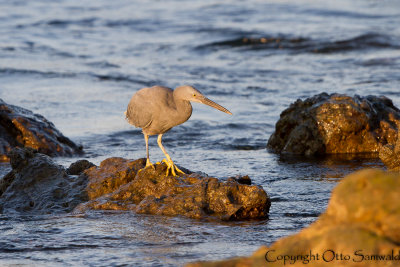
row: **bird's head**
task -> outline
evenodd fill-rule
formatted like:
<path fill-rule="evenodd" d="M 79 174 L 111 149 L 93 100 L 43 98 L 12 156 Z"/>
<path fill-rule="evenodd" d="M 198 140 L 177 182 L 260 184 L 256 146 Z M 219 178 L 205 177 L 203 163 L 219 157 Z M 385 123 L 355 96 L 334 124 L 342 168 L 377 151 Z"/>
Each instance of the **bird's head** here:
<path fill-rule="evenodd" d="M 184 100 L 201 103 L 207 105 L 224 112 L 231 115 L 233 114 L 228 110 L 220 105 L 214 102 L 206 97 L 199 91 L 193 87 L 188 85 L 184 85 L 184 86 L 177 87 L 174 91 L 174 95 L 178 98 Z"/>

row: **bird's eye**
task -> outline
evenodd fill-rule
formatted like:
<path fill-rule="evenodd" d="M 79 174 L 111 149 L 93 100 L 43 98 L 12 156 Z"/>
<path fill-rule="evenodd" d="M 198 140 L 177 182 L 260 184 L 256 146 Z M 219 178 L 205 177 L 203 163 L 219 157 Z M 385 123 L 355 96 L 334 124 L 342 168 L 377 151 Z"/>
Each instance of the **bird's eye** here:
<path fill-rule="evenodd" d="M 196 97 L 196 94 L 193 94 L 193 97 Z"/>

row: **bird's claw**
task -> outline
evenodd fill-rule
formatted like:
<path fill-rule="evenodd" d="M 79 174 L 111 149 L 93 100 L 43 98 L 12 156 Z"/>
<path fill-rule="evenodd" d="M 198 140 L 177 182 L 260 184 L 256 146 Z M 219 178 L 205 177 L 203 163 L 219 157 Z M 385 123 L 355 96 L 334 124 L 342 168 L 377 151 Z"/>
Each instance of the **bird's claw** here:
<path fill-rule="evenodd" d="M 167 166 L 167 170 L 166 175 L 167 177 L 170 171 L 173 176 L 177 176 L 175 170 L 179 173 L 186 174 L 181 170 L 174 164 L 172 160 L 163 159 L 162 162 L 164 162 Z"/>
<path fill-rule="evenodd" d="M 151 167 L 154 171 L 155 169 L 154 165 L 149 161 L 151 160 L 147 160 L 146 163 L 145 167 L 144 167 L 137 172 L 139 173 L 148 167 Z"/>
<path fill-rule="evenodd" d="M 147 160 L 146 162 L 146 166 L 143 168 L 151 167 L 154 171 L 155 169 L 154 165 L 149 161 L 151 160 Z"/>

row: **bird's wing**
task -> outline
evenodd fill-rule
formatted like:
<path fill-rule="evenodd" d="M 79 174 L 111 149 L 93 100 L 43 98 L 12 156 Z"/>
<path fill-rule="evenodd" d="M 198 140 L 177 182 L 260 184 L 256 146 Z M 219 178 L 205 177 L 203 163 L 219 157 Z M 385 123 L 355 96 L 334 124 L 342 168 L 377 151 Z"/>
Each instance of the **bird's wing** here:
<path fill-rule="evenodd" d="M 150 88 L 144 88 L 135 93 L 131 99 L 128 105 L 127 109 L 125 113 L 127 121 L 137 127 L 141 128 L 145 128 L 149 127 L 155 117 L 157 117 L 162 110 L 161 110 L 164 105 L 163 101 L 167 101 L 168 97 L 167 96 L 172 93 L 172 90 L 168 88 L 160 86 L 155 86 Z"/>
<path fill-rule="evenodd" d="M 150 123 L 151 123 L 152 117 L 151 111 L 148 108 L 148 99 L 144 93 L 141 88 L 137 93 L 133 95 L 127 107 L 127 109 L 125 113 L 127 121 L 131 124 L 137 127 L 142 128 L 143 128 Z"/>

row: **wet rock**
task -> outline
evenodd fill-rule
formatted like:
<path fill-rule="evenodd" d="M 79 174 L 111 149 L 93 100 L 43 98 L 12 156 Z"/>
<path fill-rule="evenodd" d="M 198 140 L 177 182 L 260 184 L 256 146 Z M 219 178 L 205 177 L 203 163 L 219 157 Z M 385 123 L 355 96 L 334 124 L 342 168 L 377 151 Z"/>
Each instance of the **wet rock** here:
<path fill-rule="evenodd" d="M 5 175 L 1 180 L 0 178 L 0 196 L 2 195 L 12 182 L 15 178 L 15 176 L 13 172 L 9 172 L 9 173 Z M 1 203 L 0 206 L 1 208 Z"/>
<path fill-rule="evenodd" d="M 243 176 L 239 175 L 235 177 L 232 177 L 228 178 L 228 180 L 231 179 L 238 182 L 239 184 L 243 184 L 250 185 L 252 184 L 251 178 L 247 175 Z"/>
<path fill-rule="evenodd" d="M 78 175 L 82 173 L 85 170 L 91 167 L 95 166 L 96 165 L 92 163 L 87 160 L 78 160 L 70 165 L 70 166 L 66 171 L 68 174 L 73 175 Z"/>
<path fill-rule="evenodd" d="M 0 209 L 3 213 L 12 212 L 25 212 L 42 213 L 67 212 L 71 211 L 80 203 L 88 200 L 87 194 L 85 189 L 87 181 L 86 177 L 73 177 L 68 175 L 63 167 L 54 163 L 49 156 L 39 153 L 32 149 L 14 148 L 10 154 L 10 159 L 12 171 L 0 180 L 1 189 L 0 194 Z"/>
<path fill-rule="evenodd" d="M 93 167 L 83 172 L 89 179 L 87 189 L 91 201 L 79 205 L 76 210 L 80 212 L 90 209 L 107 209 L 130 210 L 140 213 L 173 216 L 180 215 L 198 219 L 212 216 L 224 220 L 262 219 L 267 217 L 270 205 L 270 201 L 266 192 L 259 186 L 241 184 L 233 179 L 222 181 L 212 177 L 205 177 L 195 173 L 175 177 L 171 176 L 165 177 L 166 167 L 163 163 L 155 165 L 155 169 L 149 168 L 141 170 L 145 165 L 145 159 L 130 161 L 120 158 L 111 158 L 102 162 L 100 167 Z"/>
<path fill-rule="evenodd" d="M 145 166 L 145 160 L 141 159 L 135 161 L 131 161 L 123 158 L 113 157 L 114 158 L 109 158 L 101 162 L 99 167 L 96 166 L 88 169 L 83 173 L 88 179 L 88 184 L 86 189 L 88 193 L 90 199 L 95 199 L 102 196 L 107 194 L 112 193 L 117 190 L 122 186 L 134 180 L 137 172 Z"/>
<path fill-rule="evenodd" d="M 8 161 L 9 157 L 6 155 L 15 147 L 29 147 L 37 150 L 41 153 L 53 156 L 68 156 L 82 153 L 82 149 L 56 129 L 54 125 L 41 115 L 35 114 L 30 111 L 20 107 L 7 104 L 0 98 L 0 161 Z"/>
<path fill-rule="evenodd" d="M 378 153 L 381 146 L 389 144 L 395 144 L 400 123 L 400 110 L 394 106 L 391 100 L 383 96 L 370 96 L 362 97 L 358 96 L 350 97 L 346 95 L 338 94 L 330 94 L 323 93 L 304 100 L 298 100 L 281 113 L 280 118 L 276 125 L 275 131 L 269 139 L 267 147 L 275 152 L 306 155 L 317 155 L 343 153 Z"/>
<path fill-rule="evenodd" d="M 400 189 L 400 173 L 386 172 L 378 170 L 363 170 L 350 175 L 340 182 L 333 192 L 327 210 L 319 217 L 317 221 L 297 234 L 279 240 L 269 247 L 262 247 L 251 256 L 247 258 L 239 258 L 217 262 L 208 262 L 189 264 L 188 266 L 281 266 L 303 266 L 307 264 L 311 266 L 398 266 L 400 258 L 400 202 L 398 201 Z M 378 254 L 386 259 L 374 261 Z M 287 255 L 287 260 L 278 257 L 280 255 Z M 309 256 L 307 263 L 306 255 L 311 254 L 315 257 Z M 397 255 L 397 260 L 392 258 Z M 270 262 L 267 262 L 266 256 Z"/>
<path fill-rule="evenodd" d="M 167 166 L 163 163 L 155 165 L 155 169 L 149 168 L 143 169 L 146 162 L 145 158 L 133 161 L 121 158 L 109 158 L 101 162 L 100 166 L 94 166 L 88 161 L 79 161 L 71 165 L 67 170 L 63 167 L 56 164 L 47 156 L 30 149 L 15 148 L 10 154 L 12 171 L 0 180 L 0 210 L 7 212 L 11 211 L 45 213 L 73 211 L 77 213 L 93 209 L 114 210 L 129 210 L 139 213 L 173 216 L 179 215 L 197 219 L 214 217 L 224 220 L 234 220 L 263 219 L 267 217 L 270 205 L 270 200 L 266 192 L 259 186 L 239 183 L 236 178 L 231 178 L 226 181 L 187 171 L 188 174 L 179 177 L 165 176 Z M 251 181 L 249 177 L 241 179 L 247 183 Z"/>
<path fill-rule="evenodd" d="M 383 146 L 380 147 L 379 153 L 379 157 L 383 163 L 387 166 L 387 168 L 393 171 L 400 171 L 400 138 L 397 138 L 396 143 L 394 144 L 387 144 Z"/>

